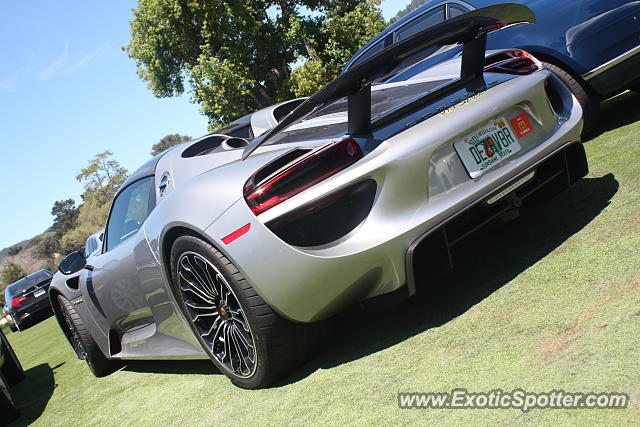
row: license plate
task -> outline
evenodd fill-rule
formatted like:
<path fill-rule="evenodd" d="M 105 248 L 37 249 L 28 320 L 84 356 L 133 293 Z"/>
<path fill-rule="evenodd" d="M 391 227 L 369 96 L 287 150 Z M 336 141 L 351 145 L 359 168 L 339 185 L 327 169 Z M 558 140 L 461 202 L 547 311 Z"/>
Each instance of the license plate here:
<path fill-rule="evenodd" d="M 454 143 L 454 147 L 461 159 L 467 171 L 472 178 L 476 178 L 489 169 L 521 150 L 521 147 L 517 140 L 516 136 L 506 119 L 502 117 L 480 128 Z"/>
<path fill-rule="evenodd" d="M 41 296 L 45 294 L 47 292 L 44 290 L 39 290 L 34 293 L 34 297 L 36 297 L 36 298 Z"/>

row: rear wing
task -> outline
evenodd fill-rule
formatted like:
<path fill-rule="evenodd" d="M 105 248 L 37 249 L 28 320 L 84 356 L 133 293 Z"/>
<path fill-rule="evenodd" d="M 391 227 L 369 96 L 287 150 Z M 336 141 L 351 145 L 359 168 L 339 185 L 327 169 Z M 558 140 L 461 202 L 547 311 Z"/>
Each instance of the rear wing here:
<path fill-rule="evenodd" d="M 458 44 L 463 44 L 460 78 L 452 81 L 447 86 L 463 84 L 483 75 L 486 46 L 486 38 L 488 33 L 513 25 L 525 23 L 535 23 L 535 16 L 528 7 L 513 3 L 506 3 L 478 9 L 428 28 L 381 51 L 355 66 L 332 81 L 301 104 L 274 127 L 246 147 L 243 152 L 243 160 L 272 137 L 311 113 L 344 97 L 348 97 L 348 133 L 352 135 L 365 134 L 371 132 L 371 83 L 382 77 L 405 60 L 429 48 Z"/>

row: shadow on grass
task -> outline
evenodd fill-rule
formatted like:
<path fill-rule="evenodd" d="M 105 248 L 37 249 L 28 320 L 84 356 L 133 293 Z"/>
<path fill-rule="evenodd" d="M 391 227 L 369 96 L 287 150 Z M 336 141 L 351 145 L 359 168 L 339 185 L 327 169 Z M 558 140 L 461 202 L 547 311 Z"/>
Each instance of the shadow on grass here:
<path fill-rule="evenodd" d="M 640 93 L 628 91 L 601 103 L 601 114 L 598 126 L 585 142 L 587 142 L 599 136 L 604 133 L 635 122 L 640 121 Z"/>
<path fill-rule="evenodd" d="M 26 426 L 31 424 L 38 419 L 45 409 L 51 397 L 56 386 L 54 379 L 53 371 L 48 364 L 41 364 L 25 371 L 25 379 L 17 385 L 11 389 L 12 395 L 21 413 L 19 418 L 11 425 L 16 426 Z"/>
<path fill-rule="evenodd" d="M 164 361 L 156 360 L 154 361 L 127 361 L 123 370 L 128 371 L 142 373 L 180 374 L 216 375 L 221 373 L 216 368 L 210 360 L 170 360 Z"/>
<path fill-rule="evenodd" d="M 456 269 L 429 283 L 422 279 L 418 284 L 418 294 L 395 308 L 391 308 L 382 313 L 350 313 L 339 316 L 334 322 L 342 327 L 332 327 L 330 344 L 324 352 L 276 385 L 276 387 L 296 382 L 321 368 L 326 369 L 361 358 L 394 345 L 426 330 L 443 325 L 464 313 L 547 255 L 593 220 L 608 204 L 620 187 L 612 173 L 599 178 L 585 178 L 555 198 L 509 223 L 494 223 L 475 233 L 453 252 Z"/>

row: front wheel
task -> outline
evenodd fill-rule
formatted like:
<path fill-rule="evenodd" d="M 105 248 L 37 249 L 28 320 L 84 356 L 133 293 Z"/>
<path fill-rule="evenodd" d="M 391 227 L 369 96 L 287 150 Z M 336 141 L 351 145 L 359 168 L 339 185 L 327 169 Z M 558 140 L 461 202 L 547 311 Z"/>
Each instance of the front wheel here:
<path fill-rule="evenodd" d="M 0 330 L 0 339 L 3 352 L 5 359 L 4 365 L 2 366 L 1 373 L 6 380 L 9 386 L 13 386 L 24 380 L 25 374 L 21 364 L 18 359 L 12 347 L 4 334 Z"/>
<path fill-rule="evenodd" d="M 91 372 L 97 377 L 103 377 L 113 372 L 118 366 L 116 362 L 105 357 L 82 320 L 69 300 L 60 295 L 58 301 L 64 323 L 62 326 L 67 328 L 67 335 L 74 349 L 81 359 L 85 360 Z"/>
<path fill-rule="evenodd" d="M 174 242 L 171 253 L 171 272 L 175 295 L 186 320 L 202 346 L 217 368 L 239 387 L 250 389 L 266 387 L 305 360 L 313 346 L 310 331 L 318 326 L 290 322 L 273 311 L 228 259 L 208 243 L 194 236 L 181 236 Z"/>

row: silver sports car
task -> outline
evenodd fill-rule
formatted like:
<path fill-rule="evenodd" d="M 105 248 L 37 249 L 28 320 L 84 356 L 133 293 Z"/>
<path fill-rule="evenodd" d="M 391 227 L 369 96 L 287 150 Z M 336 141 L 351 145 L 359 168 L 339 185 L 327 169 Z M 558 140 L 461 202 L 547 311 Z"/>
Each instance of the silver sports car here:
<path fill-rule="evenodd" d="M 507 4 L 476 10 L 420 32 L 366 59 L 306 100 L 265 133 L 251 140 L 216 133 L 178 146 L 152 159 L 130 176 L 114 198 L 101 249 L 86 257 L 74 252 L 63 261 L 49 293 L 58 321 L 79 357 L 85 359 L 95 375 L 106 375 L 120 359 L 147 359 L 208 358 L 238 386 L 248 388 L 266 387 L 306 358 L 314 348 L 323 321 L 353 304 L 376 298 L 398 300 L 410 296 L 439 271 L 453 266 L 455 246 L 493 219 L 508 219 L 564 190 L 587 173 L 587 162 L 580 138 L 582 123 L 580 106 L 567 87 L 533 57 L 520 49 L 485 53 L 486 33 L 516 24 L 535 22 L 531 11 L 522 5 Z M 437 71 L 415 73 L 407 80 L 389 79 L 453 44 L 463 44 L 463 55 L 435 65 Z"/>

